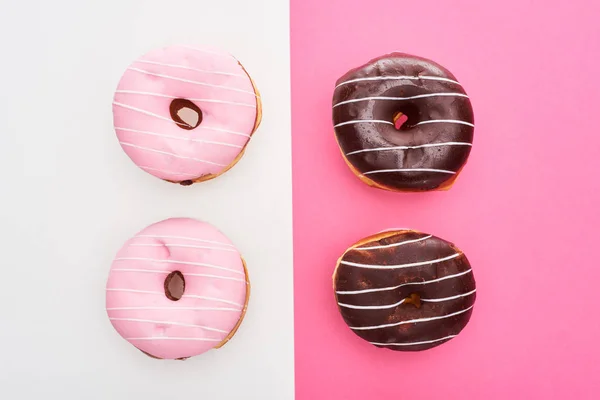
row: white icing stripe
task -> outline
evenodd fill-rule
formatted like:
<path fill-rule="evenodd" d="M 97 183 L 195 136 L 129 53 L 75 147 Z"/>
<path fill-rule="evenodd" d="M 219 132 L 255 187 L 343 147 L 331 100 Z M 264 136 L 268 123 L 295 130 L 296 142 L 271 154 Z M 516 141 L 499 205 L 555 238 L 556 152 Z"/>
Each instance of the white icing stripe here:
<path fill-rule="evenodd" d="M 248 282 L 244 279 L 235 278 L 231 277 L 225 277 L 216 275 L 206 274 L 202 274 L 188 273 L 184 276 L 202 277 L 218 279 L 229 280 L 245 283 L 247 283 Z"/>
<path fill-rule="evenodd" d="M 371 77 L 359 78 L 346 81 L 341 83 L 336 86 L 336 89 L 341 86 L 346 84 L 363 81 L 389 80 L 430 80 L 447 82 L 455 84 L 460 85 L 460 83 L 454 80 L 448 78 L 433 76 L 381 76 L 379 77 Z"/>
<path fill-rule="evenodd" d="M 165 295 L 165 292 L 147 291 L 134 289 L 116 288 L 106 288 L 106 291 L 117 292 L 126 292 L 133 293 L 148 294 Z"/>
<path fill-rule="evenodd" d="M 445 280 L 454 278 L 465 275 L 471 272 L 473 270 L 469 269 L 457 274 L 450 275 L 435 279 L 426 281 L 410 283 L 406 283 L 395 286 L 389 287 L 368 289 L 349 291 L 336 291 L 337 294 L 345 295 L 349 295 L 369 293 L 376 292 L 394 290 L 405 286 L 414 285 L 422 285 L 439 282 Z"/>
<path fill-rule="evenodd" d="M 357 102 L 373 100 L 393 100 L 400 101 L 416 99 L 434 97 L 459 97 L 468 98 L 468 96 L 464 94 L 460 93 L 435 93 L 418 95 L 406 97 L 388 97 L 384 96 L 366 97 L 353 99 L 340 102 L 333 105 L 333 108 L 346 104 Z"/>
<path fill-rule="evenodd" d="M 473 305 L 460 311 L 440 316 L 426 318 L 422 318 L 404 321 L 399 322 L 390 324 L 386 324 L 374 326 L 358 327 L 350 327 L 350 329 L 355 330 L 372 330 L 377 329 L 397 326 L 407 324 L 417 323 L 422 322 L 426 322 L 448 318 L 464 313 L 472 309 L 475 306 Z"/>
<path fill-rule="evenodd" d="M 150 116 L 173 123 L 184 126 L 187 126 L 187 124 L 177 122 L 171 119 L 161 115 L 156 114 L 146 110 L 141 109 L 125 104 L 113 101 L 113 105 L 124 108 L 129 110 L 134 111 Z"/>
<path fill-rule="evenodd" d="M 466 293 L 448 297 L 444 298 L 430 299 L 421 298 L 421 301 L 430 302 L 441 302 L 458 299 L 459 298 L 466 297 L 475 293 L 477 289 L 475 289 L 471 291 Z"/>
<path fill-rule="evenodd" d="M 234 302 L 227 300 L 216 298 L 203 296 L 191 295 L 187 295 L 183 294 L 182 298 L 193 298 L 210 301 L 221 302 L 228 304 L 235 305 L 243 309 L 244 305 Z M 120 292 L 139 293 L 146 294 L 165 295 L 165 293 L 163 292 L 148 291 L 132 289 L 118 288 L 106 288 L 106 291 L 116 292 Z"/>
<path fill-rule="evenodd" d="M 146 170 L 150 171 L 154 171 L 161 172 L 169 174 L 178 174 L 184 176 L 195 177 L 199 176 L 197 174 L 193 174 L 181 172 L 165 170 L 146 166 L 140 166 L 140 168 Z"/>
<path fill-rule="evenodd" d="M 237 306 L 241 308 L 245 307 L 243 306 L 245 305 L 241 304 L 227 300 L 216 298 L 204 296 L 190 295 L 185 295 L 185 294 L 181 297 L 186 298 L 193 298 L 198 299 L 211 301 L 220 302 Z"/>
<path fill-rule="evenodd" d="M 421 168 L 411 168 L 409 169 L 388 169 L 371 171 L 363 173 L 363 175 L 366 175 L 379 173 L 402 172 L 433 172 L 451 174 L 456 174 L 456 172 L 452 171 L 439 169 Z"/>
<path fill-rule="evenodd" d="M 420 242 L 421 241 L 426 240 L 432 237 L 434 235 L 430 235 L 416 239 L 401 242 L 385 245 L 384 245 L 365 247 L 354 248 L 350 250 L 370 250 L 388 248 L 395 247 L 412 243 Z M 398 229 L 401 230 L 406 230 L 404 229 Z M 387 231 L 383 231 L 381 232 L 385 232 Z"/>
<path fill-rule="evenodd" d="M 394 125 L 394 123 L 388 121 L 380 120 L 351 120 L 353 121 L 348 121 L 344 122 L 334 125 L 334 128 L 342 126 L 351 124 L 364 123 L 381 123 L 385 124 Z"/>
<path fill-rule="evenodd" d="M 366 264 L 356 263 L 345 261 L 341 261 L 340 263 L 345 265 L 363 268 L 372 269 L 399 269 L 404 268 L 415 267 L 443 262 L 453 259 L 462 255 L 462 253 L 455 253 L 451 255 L 446 257 L 445 257 L 428 261 L 419 262 L 403 264 L 395 265 L 384 265 Z"/>
<path fill-rule="evenodd" d="M 374 306 L 364 306 L 352 305 L 341 303 L 338 302 L 338 305 L 342 307 L 356 309 L 370 309 L 368 310 L 375 309 L 387 309 L 396 307 L 404 303 L 406 299 L 402 299 L 402 300 L 396 303 L 390 305 Z"/>
<path fill-rule="evenodd" d="M 351 305 L 338 302 L 338 305 L 348 308 L 359 309 L 387 309 L 396 307 L 404 303 L 406 299 L 402 299 L 401 301 L 393 304 L 376 306 L 367 306 Z M 467 293 L 457 295 L 445 298 L 433 299 L 426 299 L 422 298 L 419 300 L 426 302 L 440 302 L 458 299 L 459 298 L 466 297 L 476 292 L 476 289 Z"/>
<path fill-rule="evenodd" d="M 446 123 L 459 124 L 466 125 L 474 128 L 474 124 L 465 121 L 455 120 L 451 120 L 441 119 L 439 120 L 430 120 L 422 121 L 414 125 L 415 126 L 434 123 Z"/>
<path fill-rule="evenodd" d="M 162 244 L 141 244 L 135 243 L 128 246 L 135 247 L 161 247 L 165 246 L 169 248 L 187 248 L 200 249 L 215 250 L 231 252 L 238 253 L 237 249 L 229 249 L 216 247 L 206 246 L 199 246 L 179 244 L 168 244 L 170 243 Z"/>
<path fill-rule="evenodd" d="M 168 260 L 155 259 L 139 257 L 121 257 L 114 260 L 115 261 L 141 261 L 157 263 L 176 264 L 189 265 L 215 269 L 227 271 L 238 274 L 243 275 L 245 274 L 240 271 L 233 269 L 215 265 L 211 264 L 195 262 L 191 262 L 166 259 Z"/>
<path fill-rule="evenodd" d="M 228 143 L 198 139 L 194 139 L 189 137 L 181 137 L 168 135 L 152 132 L 119 127 L 115 127 L 115 129 L 123 131 L 136 133 L 143 134 L 171 139 L 188 141 L 189 142 L 196 142 L 217 145 L 239 148 L 243 148 L 243 146 Z"/>
<path fill-rule="evenodd" d="M 182 159 L 186 159 L 198 162 L 201 162 L 222 167 L 225 167 L 226 165 L 213 162 L 197 158 L 184 156 L 173 153 L 167 152 L 160 150 L 135 145 L 131 143 L 125 142 L 120 141 L 119 143 L 124 146 L 135 148 L 140 150 L 152 152 L 160 154 L 168 155 L 177 158 Z"/>
<path fill-rule="evenodd" d="M 227 86 L 217 85 L 210 84 L 205 82 L 195 81 L 167 75 L 155 73 L 148 71 L 132 67 L 129 67 L 128 70 L 148 75 L 181 82 L 199 85 L 215 88 L 234 91 L 244 93 L 250 94 L 256 96 L 255 92 Z"/>
<path fill-rule="evenodd" d="M 220 339 L 202 338 L 195 337 L 193 338 L 171 337 L 141 337 L 135 338 L 130 337 L 124 339 L 129 341 L 136 340 L 162 340 L 185 341 L 204 341 L 219 342 L 224 341 Z"/>
<path fill-rule="evenodd" d="M 141 109 L 117 102 L 113 102 L 114 105 L 121 107 L 147 115 L 151 116 L 167 121 L 175 123 L 179 125 L 188 126 L 187 124 L 177 122 L 169 118 Z M 244 136 L 249 138 L 251 136 L 245 133 L 228 130 L 200 125 L 194 129 L 206 129 L 221 132 Z"/>
<path fill-rule="evenodd" d="M 257 106 L 254 104 L 236 102 L 221 100 L 210 99 L 192 98 L 187 98 L 187 100 L 201 102 L 227 104 L 243 106 L 254 108 Z M 160 93 L 145 92 L 141 91 L 123 90 L 117 90 L 116 93 L 123 94 L 127 94 L 142 95 L 167 98 L 172 99 L 180 98 L 176 96 L 172 96 Z"/>
<path fill-rule="evenodd" d="M 234 247 L 234 245 L 227 243 L 208 240 L 198 238 L 194 238 L 177 236 L 154 235 L 147 234 L 143 234 L 141 235 L 136 235 L 135 238 L 141 238 L 139 237 L 158 239 L 177 239 L 184 240 L 195 241 L 214 244 L 226 246 L 230 247 Z"/>
<path fill-rule="evenodd" d="M 370 342 L 371 344 L 379 346 L 412 346 L 426 344 L 434 343 L 446 340 L 451 339 L 457 336 L 458 335 L 450 335 L 445 337 L 437 339 L 425 341 L 416 342 L 394 343 L 386 343 Z"/>
<path fill-rule="evenodd" d="M 201 311 L 234 311 L 239 312 L 243 310 L 237 308 L 219 307 L 115 307 L 113 308 L 106 308 L 107 311 L 118 311 L 141 310 L 158 310 L 156 311 L 165 310 L 169 311 L 172 310 L 178 310 Z"/>
<path fill-rule="evenodd" d="M 163 63 L 147 60 L 136 60 L 135 63 L 141 63 L 161 66 L 182 69 L 187 70 L 204 73 L 213 74 L 232 76 L 241 77 L 245 77 L 246 75 L 239 74 L 226 72 L 214 71 L 198 69 L 187 66 L 171 64 Z"/>
<path fill-rule="evenodd" d="M 151 320 L 130 318 L 117 318 L 109 317 L 109 320 L 114 321 L 136 322 L 141 323 L 151 323 L 163 325 L 177 326 L 182 327 L 201 328 L 208 331 L 212 331 L 222 333 L 230 333 L 227 331 L 215 328 L 207 327 L 202 325 L 188 324 L 176 322 Z"/>
<path fill-rule="evenodd" d="M 449 146 L 472 146 L 472 143 L 462 142 L 444 142 L 442 143 L 434 143 L 412 146 L 402 146 L 386 147 L 378 148 L 364 149 L 346 153 L 346 156 L 366 152 L 380 151 L 397 150 L 402 150 L 413 149 L 434 147 Z"/>
<path fill-rule="evenodd" d="M 250 134 L 234 131 L 223 129 L 211 127 L 201 125 L 196 128 L 196 129 L 200 128 L 205 129 L 226 133 L 242 136 L 250 138 L 251 136 Z"/>
<path fill-rule="evenodd" d="M 202 274 L 186 273 L 183 277 L 203 277 L 219 279 L 229 280 L 241 282 L 245 283 L 246 281 L 243 279 L 206 274 Z M 119 268 L 117 269 L 113 268 L 112 271 L 119 272 L 125 272 L 148 273 L 160 273 L 169 274 L 174 271 L 155 270 L 137 269 Z"/>

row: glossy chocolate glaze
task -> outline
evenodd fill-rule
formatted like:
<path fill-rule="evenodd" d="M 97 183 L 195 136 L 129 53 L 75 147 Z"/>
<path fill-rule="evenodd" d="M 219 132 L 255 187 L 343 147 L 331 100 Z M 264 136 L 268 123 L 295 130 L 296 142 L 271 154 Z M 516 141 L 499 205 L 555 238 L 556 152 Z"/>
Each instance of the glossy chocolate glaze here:
<path fill-rule="evenodd" d="M 171 117 L 176 124 L 181 128 L 187 130 L 191 130 L 197 127 L 202 122 L 203 116 L 201 109 L 194 103 L 189 100 L 185 99 L 178 98 L 171 101 L 169 109 Z M 186 123 L 178 113 L 184 109 L 187 109 L 191 112 L 196 114 L 197 118 L 197 122 L 192 126 L 187 121 Z"/>
<path fill-rule="evenodd" d="M 474 128 L 468 125 L 453 123 L 429 123 L 416 126 L 419 122 L 434 120 L 455 120 L 473 124 L 474 118 L 470 101 L 461 85 L 453 82 L 457 79 L 445 68 L 429 60 L 401 53 L 392 53 L 373 60 L 365 65 L 349 71 L 337 81 L 333 99 L 333 125 L 356 120 L 377 120 L 391 122 L 398 111 L 409 117 L 399 130 L 391 124 L 377 123 L 363 123 L 342 125 L 335 128 L 337 140 L 344 154 L 364 149 L 384 148 L 398 146 L 417 146 L 425 144 L 453 142 L 472 143 Z M 466 162 L 471 149 L 467 144 L 409 149 L 363 152 L 345 156 L 348 162 L 361 173 L 392 169 L 436 169 L 458 173 Z M 378 184 L 394 190 L 433 190 L 453 180 L 456 174 L 425 171 L 399 171 L 364 175 Z M 444 95 L 403 100 L 367 100 L 337 105 L 341 102 L 368 97 L 408 97 L 441 93 Z M 363 78 L 416 77 L 440 77 L 448 80 L 422 79 L 381 79 L 350 81 Z"/>
<path fill-rule="evenodd" d="M 418 351 L 434 347 L 451 339 L 439 340 L 459 333 L 468 324 L 476 297 L 475 293 L 464 295 L 475 290 L 475 280 L 469 263 L 464 254 L 450 243 L 434 236 L 412 231 L 391 232 L 385 238 L 363 243 L 347 251 L 339 261 L 371 265 L 401 265 L 425 262 L 458 255 L 448 260 L 429 264 L 390 269 L 370 269 L 339 263 L 334 276 L 334 287 L 341 315 L 350 327 L 370 327 L 418 319 L 441 317 L 456 313 L 450 317 L 367 330 L 352 329 L 358 336 L 372 343 L 387 343 L 404 344 L 428 341 L 435 342 L 413 345 L 378 345 L 385 348 L 402 351 Z M 342 305 L 365 306 L 375 306 L 392 305 L 411 297 L 421 299 L 419 306 L 406 302 L 391 308 L 375 309 L 359 309 L 347 307 Z M 364 293 L 342 294 L 342 292 L 394 287 L 404 285 L 390 290 L 374 291 Z M 362 248 L 408 242 L 402 245 L 383 248 L 359 250 Z M 457 298 L 438 302 L 427 301 L 427 299 L 441 299 L 463 295 Z"/>

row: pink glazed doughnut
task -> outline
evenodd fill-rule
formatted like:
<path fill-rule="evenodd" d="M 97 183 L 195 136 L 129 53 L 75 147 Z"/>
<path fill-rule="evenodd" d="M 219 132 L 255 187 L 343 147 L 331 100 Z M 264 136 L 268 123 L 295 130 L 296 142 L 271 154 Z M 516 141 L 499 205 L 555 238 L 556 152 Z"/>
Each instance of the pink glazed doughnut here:
<path fill-rule="evenodd" d="M 259 93 L 252 80 L 239 62 L 232 55 L 215 49 L 180 46 L 172 46 L 151 51 L 130 65 L 119 82 L 113 101 L 114 128 L 122 148 L 136 165 L 150 174 L 167 181 L 186 185 L 215 178 L 233 167 L 242 156 L 250 138 L 261 122 L 261 105 Z"/>
<path fill-rule="evenodd" d="M 154 358 L 167 359 L 185 359 L 222 346 L 235 334 L 246 312 L 250 291 L 248 276 L 244 261 L 238 251 L 227 237 L 208 223 L 186 218 L 173 218 L 156 223 L 146 228 L 125 243 L 113 261 L 106 287 L 106 309 L 111 323 L 120 335 L 138 349 Z"/>

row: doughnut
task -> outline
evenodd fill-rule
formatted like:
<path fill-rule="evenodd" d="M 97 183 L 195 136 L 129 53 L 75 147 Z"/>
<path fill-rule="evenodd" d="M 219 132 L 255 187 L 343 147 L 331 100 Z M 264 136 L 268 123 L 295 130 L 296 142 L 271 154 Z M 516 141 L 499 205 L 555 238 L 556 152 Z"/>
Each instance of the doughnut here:
<path fill-rule="evenodd" d="M 371 186 L 385 190 L 407 192 L 449 189 L 466 163 L 472 147 L 474 128 L 474 118 L 470 100 L 462 86 L 448 70 L 430 60 L 401 53 L 393 53 L 379 57 L 348 72 L 337 81 L 333 97 L 333 121 L 336 138 L 343 156 L 350 169 L 364 182 Z"/>
<path fill-rule="evenodd" d="M 127 241 L 117 254 L 112 264 L 106 287 L 106 308 L 110 322 L 122 337 L 141 351 L 155 358 L 166 359 L 185 359 L 222 346 L 235 334 L 245 314 L 250 294 L 248 275 L 244 261 L 238 251 L 226 236 L 208 223 L 188 218 L 173 218 L 156 223 L 146 228 Z"/>
<path fill-rule="evenodd" d="M 435 347 L 457 336 L 466 325 L 471 317 L 476 296 L 476 288 L 472 269 L 465 255 L 455 245 L 432 235 L 406 229 L 394 229 L 375 234 L 361 240 L 347 249 L 338 261 L 333 277 L 334 291 L 339 310 L 345 322 L 356 335 L 378 347 L 399 351 L 420 351 Z"/>
<path fill-rule="evenodd" d="M 121 78 L 114 96 L 113 106 L 114 128 L 121 146 L 130 159 L 141 169 L 166 181 L 187 185 L 215 178 L 233 167 L 242 156 L 250 138 L 261 122 L 261 105 L 259 93 L 250 77 L 240 63 L 231 55 L 216 49 L 181 46 L 172 46 L 151 51 L 132 63 Z"/>

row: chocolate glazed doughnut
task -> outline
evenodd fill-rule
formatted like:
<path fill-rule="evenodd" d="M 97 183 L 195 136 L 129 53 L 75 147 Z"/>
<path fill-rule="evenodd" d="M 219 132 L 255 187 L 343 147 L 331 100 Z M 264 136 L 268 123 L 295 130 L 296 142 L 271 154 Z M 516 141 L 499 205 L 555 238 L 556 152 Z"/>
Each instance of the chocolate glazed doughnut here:
<path fill-rule="evenodd" d="M 475 302 L 476 285 L 470 265 L 465 255 L 451 243 L 432 235 L 410 230 L 394 230 L 375 234 L 360 241 L 349 248 L 339 260 L 333 277 L 334 290 L 340 313 L 347 324 L 358 336 L 376 346 L 401 351 L 421 351 L 437 346 L 457 336 L 469 321 Z"/>
<path fill-rule="evenodd" d="M 429 60 L 401 53 L 393 53 L 375 59 L 364 65 L 348 72 L 338 80 L 333 97 L 333 120 L 336 137 L 345 160 L 356 175 L 368 185 L 393 191 L 423 191 L 450 188 L 466 162 L 473 142 L 474 118 L 470 101 L 465 91 L 453 75 L 443 67 Z"/>

